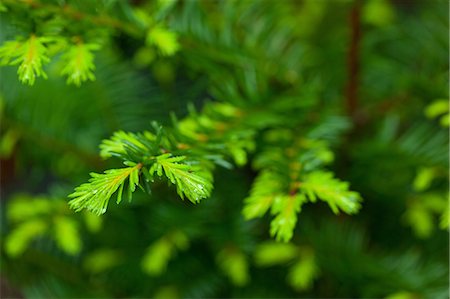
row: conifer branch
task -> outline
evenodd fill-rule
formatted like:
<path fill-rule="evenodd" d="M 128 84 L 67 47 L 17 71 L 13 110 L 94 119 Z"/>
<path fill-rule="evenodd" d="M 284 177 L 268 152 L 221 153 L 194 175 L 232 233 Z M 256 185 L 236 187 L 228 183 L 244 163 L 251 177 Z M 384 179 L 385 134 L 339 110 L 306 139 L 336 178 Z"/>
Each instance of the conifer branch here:
<path fill-rule="evenodd" d="M 305 175 L 300 185 L 300 190 L 304 192 L 308 197 L 310 201 L 315 202 L 318 198 L 327 202 L 331 209 L 336 215 L 341 210 L 348 214 L 353 214 L 359 211 L 361 198 L 360 195 L 356 192 L 348 190 L 349 186 L 348 182 L 343 182 L 333 177 L 332 172 L 319 171 L 315 171 Z"/>
<path fill-rule="evenodd" d="M 80 211 L 85 208 L 93 212 L 98 215 L 105 214 L 109 200 L 114 193 L 119 189 L 117 197 L 117 204 L 121 201 L 125 182 L 127 178 L 129 179 L 128 190 L 128 197 L 130 198 L 136 187 L 139 183 L 139 172 L 143 165 L 139 163 L 131 167 L 107 170 L 103 174 L 91 173 L 91 178 L 88 183 L 85 183 L 76 188 L 74 193 L 70 194 L 69 197 L 73 198 L 69 203 L 70 207 L 78 211 Z"/>
<path fill-rule="evenodd" d="M 3 0 L 3 2 L 6 6 L 21 4 L 29 7 L 27 9 L 40 9 L 45 11 L 50 12 L 56 15 L 62 15 L 75 21 L 86 20 L 90 22 L 94 25 L 101 26 L 105 26 L 120 30 L 132 35 L 137 36 L 141 35 L 141 30 L 131 23 L 125 22 L 107 15 L 97 15 L 89 14 L 85 12 L 81 11 L 74 7 L 68 4 L 62 5 L 54 5 L 35 0 Z"/>
<path fill-rule="evenodd" d="M 300 212 L 302 203 L 306 201 L 305 195 L 301 194 L 297 194 L 293 195 L 288 195 L 277 197 L 273 205 L 271 213 L 277 216 L 272 220 L 271 225 L 270 232 L 271 236 L 275 236 L 277 241 L 281 241 L 288 242 L 292 238 L 294 229 L 297 222 L 297 213 Z"/>
<path fill-rule="evenodd" d="M 19 76 L 19 80 L 26 84 L 33 85 L 36 78 L 41 76 L 46 79 L 47 75 L 43 70 L 43 65 L 50 61 L 47 53 L 48 51 L 44 43 L 49 38 L 43 37 L 38 37 L 33 34 L 25 41 L 9 41 L 0 47 L 0 57 L 2 65 L 15 65 L 20 64 L 17 72 Z"/>
<path fill-rule="evenodd" d="M 94 44 L 86 44 L 79 42 L 78 44 L 71 46 L 67 52 L 63 55 L 62 59 L 65 65 L 61 72 L 61 75 L 67 75 L 67 84 L 75 84 L 76 86 L 80 86 L 82 82 L 89 80 L 94 81 L 95 77 L 93 71 L 95 70 L 93 50 L 98 50 L 100 45 Z"/>
<path fill-rule="evenodd" d="M 257 177 L 254 182 L 249 196 L 244 201 L 243 215 L 247 220 L 263 216 L 270 208 L 277 197 L 281 195 L 283 187 L 280 178 L 272 172 L 268 171 L 262 171 Z"/>
<path fill-rule="evenodd" d="M 200 201 L 200 200 L 209 196 L 213 187 L 212 184 L 212 176 L 207 172 L 202 172 L 193 165 L 186 164 L 183 161 L 187 158 L 184 156 L 173 156 L 169 153 L 156 157 L 156 161 L 149 170 L 149 174 L 153 176 L 155 172 L 159 176 L 165 175 L 172 184 L 176 185 L 177 191 L 181 198 L 187 197 L 191 202 L 196 203 Z"/>

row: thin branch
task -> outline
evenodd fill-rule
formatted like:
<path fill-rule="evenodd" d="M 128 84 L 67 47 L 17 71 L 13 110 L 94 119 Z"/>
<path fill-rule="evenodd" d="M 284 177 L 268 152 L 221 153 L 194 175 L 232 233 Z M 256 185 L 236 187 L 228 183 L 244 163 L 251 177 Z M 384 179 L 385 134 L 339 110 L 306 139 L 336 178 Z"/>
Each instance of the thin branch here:
<path fill-rule="evenodd" d="M 28 6 L 32 9 L 44 9 L 49 12 L 67 17 L 76 21 L 85 20 L 95 25 L 105 26 L 117 29 L 125 32 L 133 36 L 138 36 L 142 35 L 142 30 L 136 26 L 130 23 L 124 22 L 115 18 L 105 15 L 92 15 L 81 11 L 72 6 L 66 4 L 62 6 L 55 5 L 43 3 L 39 1 L 33 0 L 3 0 L 4 4 L 8 5 L 12 5 L 23 4 Z"/>
<path fill-rule="evenodd" d="M 350 34 L 351 34 L 350 41 L 349 49 L 347 58 L 348 72 L 348 79 L 346 89 L 346 107 L 347 113 L 352 119 L 355 124 L 359 123 L 358 115 L 359 102 L 358 95 L 359 73 L 359 49 L 361 37 L 361 8 L 360 1 L 356 0 L 351 10 L 349 18 Z"/>

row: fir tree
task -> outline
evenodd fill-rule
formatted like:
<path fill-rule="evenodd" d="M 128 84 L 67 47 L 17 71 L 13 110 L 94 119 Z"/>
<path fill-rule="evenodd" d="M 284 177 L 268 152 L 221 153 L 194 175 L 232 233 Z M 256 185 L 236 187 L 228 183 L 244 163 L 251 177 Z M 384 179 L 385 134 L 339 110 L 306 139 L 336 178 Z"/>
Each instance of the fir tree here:
<path fill-rule="evenodd" d="M 442 1 L 402 3 L 388 0 L 350 1 L 114 1 L 1 0 L 0 5 L 1 120 L 2 200 L 2 276 L 25 297 L 65 297 L 208 298 L 216 297 L 439 298 L 448 298 L 448 109 L 448 4 Z"/>

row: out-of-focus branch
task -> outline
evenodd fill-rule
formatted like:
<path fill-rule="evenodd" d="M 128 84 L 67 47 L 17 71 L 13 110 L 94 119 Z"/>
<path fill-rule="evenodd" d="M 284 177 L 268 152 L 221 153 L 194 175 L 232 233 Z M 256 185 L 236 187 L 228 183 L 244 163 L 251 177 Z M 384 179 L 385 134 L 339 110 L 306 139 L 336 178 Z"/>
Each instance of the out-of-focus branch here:
<path fill-rule="evenodd" d="M 349 19 L 350 35 L 350 41 L 347 59 L 348 79 L 346 89 L 346 109 L 347 113 L 351 118 L 355 124 L 359 124 L 358 113 L 359 104 L 358 97 L 359 71 L 359 48 L 361 37 L 361 8 L 360 1 L 356 0 L 350 12 Z"/>
<path fill-rule="evenodd" d="M 94 15 L 83 12 L 68 4 L 62 5 L 55 5 L 42 2 L 35 0 L 3 0 L 4 4 L 9 5 L 24 5 L 28 6 L 33 9 L 44 9 L 49 12 L 52 12 L 56 15 L 62 15 L 66 17 L 76 21 L 85 20 L 92 23 L 93 25 L 110 27 L 116 29 L 123 31 L 133 36 L 138 36 L 142 35 L 142 30 L 133 24 L 125 22 L 107 15 Z"/>

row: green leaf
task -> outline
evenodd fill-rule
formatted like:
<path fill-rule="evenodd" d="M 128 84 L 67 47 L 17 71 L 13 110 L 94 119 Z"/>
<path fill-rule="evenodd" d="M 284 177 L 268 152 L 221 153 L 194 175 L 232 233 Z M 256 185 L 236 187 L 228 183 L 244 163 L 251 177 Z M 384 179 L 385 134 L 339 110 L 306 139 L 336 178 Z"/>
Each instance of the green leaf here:
<path fill-rule="evenodd" d="M 247 220 L 263 216 L 270 208 L 276 197 L 280 195 L 282 191 L 282 184 L 280 179 L 277 175 L 270 171 L 262 171 L 255 180 L 252 187 L 250 194 L 244 201 L 243 215 Z"/>
<path fill-rule="evenodd" d="M 6 42 L 0 49 L 0 54 L 1 64 L 6 65 L 4 64 L 13 65 L 20 64 L 18 70 L 19 79 L 22 83 L 32 85 L 34 84 L 36 77 L 48 78 L 46 74 L 43 70 L 43 65 L 51 60 L 47 55 L 48 50 L 43 43 L 48 39 L 44 37 L 38 37 L 32 34 L 29 39 L 23 42 L 15 41 Z"/>
<path fill-rule="evenodd" d="M 246 164 L 247 162 L 247 154 L 245 150 L 241 147 L 234 145 L 230 145 L 228 148 L 234 160 L 238 166 L 242 166 Z"/>
<path fill-rule="evenodd" d="M 71 46 L 65 54 L 61 58 L 64 64 L 64 67 L 61 72 L 61 75 L 67 75 L 67 84 L 74 84 L 80 86 L 82 82 L 89 80 L 94 81 L 95 77 L 93 71 L 95 70 L 93 50 L 97 50 L 100 46 L 96 44 L 85 44 L 80 42 L 78 44 Z"/>
<path fill-rule="evenodd" d="M 363 9 L 363 19 L 366 23 L 381 27 L 386 26 L 392 23 L 395 18 L 395 11 L 392 6 L 390 2 L 386 0 L 368 0 Z"/>
<path fill-rule="evenodd" d="M 273 203 L 271 213 L 277 215 L 271 222 L 271 227 L 270 232 L 271 236 L 275 236 L 277 241 L 281 241 L 288 242 L 292 238 L 294 229 L 297 221 L 297 213 L 300 212 L 302 203 L 306 200 L 305 196 L 302 194 L 298 194 L 294 195 L 285 195 L 277 197 Z"/>
<path fill-rule="evenodd" d="M 48 227 L 44 220 L 39 219 L 35 219 L 22 223 L 9 234 L 5 237 L 5 251 L 9 256 L 14 257 L 21 255 L 27 248 L 33 239 L 44 234 L 47 230 Z"/>
<path fill-rule="evenodd" d="M 177 40 L 177 34 L 174 32 L 172 32 L 167 29 L 160 26 L 156 26 L 150 30 L 147 35 L 146 43 L 149 45 L 153 45 L 158 48 L 162 55 L 166 56 L 170 56 L 175 54 L 180 48 L 179 44 Z"/>
<path fill-rule="evenodd" d="M 449 127 L 450 123 L 449 104 L 449 103 L 448 99 L 440 99 L 433 102 L 426 107 L 425 111 L 425 115 L 429 118 L 434 118 L 439 117 L 439 121 L 442 127 Z"/>
<path fill-rule="evenodd" d="M 12 60 L 19 55 L 18 53 L 22 46 L 21 42 L 17 40 L 13 40 L 15 41 L 8 41 L 4 42 L 2 46 L 0 48 L 0 65 L 10 65 L 12 64 Z"/>
<path fill-rule="evenodd" d="M 319 271 L 316 264 L 314 254 L 308 251 L 309 252 L 302 252 L 299 261 L 292 266 L 287 277 L 289 284 L 297 290 L 300 291 L 308 289 L 312 286 L 313 281 L 317 276 Z"/>
<path fill-rule="evenodd" d="M 213 188 L 212 183 L 212 174 L 207 170 L 202 170 L 197 167 L 186 163 L 186 156 L 173 156 L 169 153 L 156 156 L 156 161 L 149 170 L 150 175 L 154 175 L 155 172 L 159 176 L 165 175 L 172 184 L 176 185 L 177 192 L 183 199 L 185 195 L 191 202 L 195 203 L 199 202 L 200 199 L 209 197 Z"/>
<path fill-rule="evenodd" d="M 441 116 L 439 121 L 441 125 L 441 126 L 445 127 L 449 127 L 450 125 L 450 114 L 448 113 L 446 114 L 442 116 Z"/>
<path fill-rule="evenodd" d="M 315 202 L 317 198 L 327 202 L 331 209 L 336 215 L 341 210 L 348 214 L 352 214 L 357 213 L 360 207 L 360 203 L 361 199 L 359 193 L 348 190 L 349 186 L 348 182 L 343 182 L 333 177 L 332 172 L 314 171 L 304 176 L 303 181 L 300 185 L 300 190 L 307 195 L 310 201 Z"/>
<path fill-rule="evenodd" d="M 92 213 L 88 211 L 86 211 L 83 213 L 85 225 L 89 232 L 94 233 L 98 232 L 101 230 L 103 223 L 103 219 Z"/>
<path fill-rule="evenodd" d="M 279 243 L 270 241 L 258 245 L 255 251 L 255 263 L 260 266 L 269 266 L 286 263 L 297 257 L 299 253 L 298 247 L 290 243 Z"/>
<path fill-rule="evenodd" d="M 418 238 L 425 238 L 429 237 L 432 233 L 434 229 L 434 221 L 432 212 L 428 209 L 422 204 L 420 202 L 416 201 L 408 208 L 404 215 L 404 219 L 406 223 L 410 225 L 414 231 Z"/>
<path fill-rule="evenodd" d="M 420 295 L 416 294 L 418 293 L 413 293 L 405 291 L 400 291 L 395 293 L 394 293 L 387 296 L 386 299 L 415 299 L 420 298 Z"/>
<path fill-rule="evenodd" d="M 144 272 L 152 276 L 156 276 L 163 273 L 166 269 L 167 265 L 173 254 L 174 250 L 173 244 L 166 238 L 162 238 L 150 246 L 144 256 L 141 264 Z"/>
<path fill-rule="evenodd" d="M 68 254 L 72 255 L 76 255 L 81 251 L 82 245 L 81 238 L 77 226 L 77 222 L 72 219 L 68 217 L 57 217 L 55 220 L 55 229 L 54 231 L 55 235 L 55 239 L 59 247 Z"/>
<path fill-rule="evenodd" d="M 242 252 L 237 250 L 233 248 L 226 248 L 218 253 L 217 260 L 219 265 L 222 270 L 230 279 L 233 284 L 237 286 L 242 286 L 248 283 L 249 279 L 248 266 L 247 258 Z"/>
<path fill-rule="evenodd" d="M 1 1 L 0 3 L 0 12 L 7 12 L 8 10 L 8 9 Z"/>
<path fill-rule="evenodd" d="M 435 118 L 440 115 L 444 114 L 448 114 L 449 110 L 449 103 L 448 99 L 441 99 L 433 102 L 426 107 L 425 111 L 425 115 L 429 118 Z"/>
<path fill-rule="evenodd" d="M 22 194 L 24 195 L 18 195 L 9 201 L 7 211 L 6 209 L 8 219 L 13 222 L 24 221 L 36 216 L 49 213 L 53 210 L 52 202 L 46 198 L 42 198 L 40 197 L 34 198 L 28 195 Z"/>
<path fill-rule="evenodd" d="M 158 240 L 151 245 L 147 250 L 142 260 L 141 265 L 144 272 L 152 276 L 156 276 L 161 274 L 165 271 L 170 260 L 175 254 L 177 250 L 186 250 L 189 246 L 189 240 L 187 236 L 180 230 L 176 230 L 169 233 Z"/>
<path fill-rule="evenodd" d="M 100 249 L 93 252 L 86 256 L 83 262 L 83 267 L 91 273 L 100 273 L 112 268 L 116 266 L 122 262 L 122 257 L 119 251 L 107 248 L 109 249 Z"/>
<path fill-rule="evenodd" d="M 76 188 L 74 193 L 70 194 L 69 197 L 73 198 L 69 203 L 70 207 L 78 211 L 80 211 L 85 208 L 98 215 L 105 214 L 109 200 L 119 187 L 124 184 L 127 178 L 134 177 L 130 180 L 130 184 L 136 185 L 140 182 L 138 178 L 140 169 L 142 167 L 141 163 L 134 166 L 120 169 L 113 169 L 105 171 L 103 174 L 91 173 L 91 178 L 88 183 L 85 183 Z M 134 191 L 133 186 L 129 189 Z M 122 197 L 120 194 L 118 198 Z"/>
<path fill-rule="evenodd" d="M 417 174 L 414 180 L 413 185 L 415 191 L 423 191 L 427 189 L 428 189 L 436 175 L 436 169 L 434 168 L 423 168 L 419 169 Z"/>
<path fill-rule="evenodd" d="M 100 153 L 101 157 L 105 159 L 109 158 L 113 156 L 122 157 L 127 154 L 127 152 L 133 151 L 142 155 L 147 154 L 150 150 L 149 146 L 143 143 L 150 142 L 155 143 L 156 137 L 151 133 L 146 131 L 138 134 L 121 131 L 116 131 L 110 139 L 103 140 L 100 146 Z"/>
<path fill-rule="evenodd" d="M 448 228 L 448 212 L 449 208 L 448 203 L 448 193 L 423 193 L 411 199 L 403 216 L 404 222 L 412 228 L 417 237 L 422 238 L 426 238 L 430 237 L 436 227 L 435 220 L 438 216 L 441 217 L 439 227 L 446 229 L 445 224 L 446 220 Z"/>
<path fill-rule="evenodd" d="M 169 234 L 168 236 L 177 249 L 182 250 L 186 250 L 189 246 L 189 240 L 186 234 L 185 234 L 181 231 L 177 230 Z"/>

